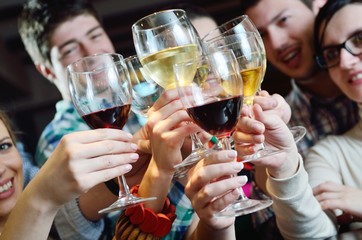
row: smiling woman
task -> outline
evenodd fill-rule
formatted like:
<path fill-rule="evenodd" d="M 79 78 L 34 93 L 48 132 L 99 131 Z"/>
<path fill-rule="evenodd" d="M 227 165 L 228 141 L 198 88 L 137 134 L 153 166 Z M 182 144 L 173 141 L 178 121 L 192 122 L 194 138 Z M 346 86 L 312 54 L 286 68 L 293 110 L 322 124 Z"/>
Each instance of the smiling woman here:
<path fill-rule="evenodd" d="M 125 137 L 120 130 L 110 129 L 94 130 L 70 134 L 62 138 L 61 142 L 49 159 L 39 172 L 23 191 L 23 182 L 22 159 L 15 145 L 15 136 L 12 130 L 7 115 L 0 110 L 0 235 L 0 239 L 47 239 L 54 220 L 58 222 L 62 214 L 55 216 L 65 203 L 71 203 L 78 195 L 87 191 L 94 186 L 102 182 L 116 177 L 129 171 L 131 167 L 129 163 L 135 160 L 130 158 L 119 160 L 124 148 L 119 146 L 119 142 Z M 94 154 L 80 150 L 90 148 L 99 150 L 96 160 Z M 104 146 L 114 145 L 114 158 L 108 157 L 109 148 Z M 73 228 L 75 221 L 71 223 L 62 221 L 68 229 Z M 110 162 L 109 166 L 104 166 L 104 161 Z M 91 168 L 82 167 L 84 163 Z M 83 238 L 79 235 L 72 237 Z M 88 157 L 93 159 L 89 161 Z M 106 180 L 104 176 L 108 176 Z"/>

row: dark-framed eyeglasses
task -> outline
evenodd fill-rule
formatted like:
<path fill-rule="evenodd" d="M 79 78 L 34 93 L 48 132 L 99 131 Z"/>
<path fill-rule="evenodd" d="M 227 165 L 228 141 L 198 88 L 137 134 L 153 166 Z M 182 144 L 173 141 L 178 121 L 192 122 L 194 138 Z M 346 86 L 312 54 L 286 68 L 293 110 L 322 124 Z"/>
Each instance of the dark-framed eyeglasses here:
<path fill-rule="evenodd" d="M 340 55 L 342 47 L 343 48 L 347 50 L 348 52 L 354 56 L 358 56 L 358 55 L 362 54 L 362 31 L 360 31 L 350 37 L 344 42 L 338 45 L 330 46 L 322 49 L 320 53 L 316 55 L 316 61 L 318 65 L 322 68 L 330 68 L 335 66 L 339 64 L 340 60 Z"/>

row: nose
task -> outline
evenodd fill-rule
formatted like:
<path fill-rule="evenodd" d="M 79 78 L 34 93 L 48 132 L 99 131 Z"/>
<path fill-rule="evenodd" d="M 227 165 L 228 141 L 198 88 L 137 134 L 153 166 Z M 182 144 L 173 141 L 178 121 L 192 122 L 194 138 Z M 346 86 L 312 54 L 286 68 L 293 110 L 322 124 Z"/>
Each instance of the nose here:
<path fill-rule="evenodd" d="M 340 54 L 340 67 L 343 69 L 349 69 L 360 60 L 358 56 L 355 56 L 353 55 L 344 48 L 342 48 Z"/>
<path fill-rule="evenodd" d="M 282 48 L 287 45 L 288 40 L 287 35 L 283 30 L 276 26 L 273 26 L 272 28 L 271 26 L 268 32 L 268 36 L 270 43 L 270 45 L 273 49 L 278 50 L 284 49 Z"/>

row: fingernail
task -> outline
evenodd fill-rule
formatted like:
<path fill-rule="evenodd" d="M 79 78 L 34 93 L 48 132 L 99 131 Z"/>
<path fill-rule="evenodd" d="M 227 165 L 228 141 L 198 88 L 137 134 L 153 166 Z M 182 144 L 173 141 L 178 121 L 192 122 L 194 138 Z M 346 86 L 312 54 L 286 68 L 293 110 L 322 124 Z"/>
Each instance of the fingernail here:
<path fill-rule="evenodd" d="M 228 151 L 228 157 L 231 158 L 236 158 L 237 156 L 237 152 L 235 150 L 232 150 Z"/>
<path fill-rule="evenodd" d="M 140 156 L 136 153 L 134 153 L 130 155 L 131 159 L 133 159 L 137 160 L 139 157 Z"/>
<path fill-rule="evenodd" d="M 137 144 L 131 143 L 131 147 L 132 149 L 137 150 L 138 148 Z"/>
<path fill-rule="evenodd" d="M 132 165 L 130 164 L 126 164 L 124 167 L 126 171 L 130 171 L 132 169 Z"/>
<path fill-rule="evenodd" d="M 243 163 L 241 162 L 233 162 L 233 169 L 234 169 L 238 171 L 240 171 L 243 167 Z"/>
<path fill-rule="evenodd" d="M 248 180 L 247 176 L 243 175 L 242 176 L 238 176 L 237 178 L 237 182 L 241 184 L 245 184 Z"/>
<path fill-rule="evenodd" d="M 133 135 L 129 133 L 128 132 L 126 136 L 130 139 L 134 138 L 133 137 Z"/>

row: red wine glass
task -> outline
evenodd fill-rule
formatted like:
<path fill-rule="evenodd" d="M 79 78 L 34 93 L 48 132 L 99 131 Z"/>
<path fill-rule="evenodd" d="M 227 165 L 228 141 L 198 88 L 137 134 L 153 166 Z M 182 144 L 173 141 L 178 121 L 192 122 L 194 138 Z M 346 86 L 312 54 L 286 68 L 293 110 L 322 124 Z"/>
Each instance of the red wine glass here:
<path fill-rule="evenodd" d="M 217 137 L 220 149 L 231 149 L 230 138 L 240 117 L 244 95 L 243 82 L 235 55 L 231 50 L 225 50 L 221 51 L 216 51 L 206 56 L 201 56 L 198 62 L 193 61 L 185 62 L 173 65 L 176 77 L 176 86 L 182 102 L 191 118 L 196 124 L 209 133 Z M 215 215 L 221 217 L 232 217 L 248 214 L 270 206 L 273 201 L 269 200 L 266 201 L 250 199 L 246 196 L 241 188 L 238 188 L 240 195 L 238 200 Z M 186 71 L 194 71 L 194 77 L 191 83 L 187 84 L 182 80 L 182 73 Z"/>
<path fill-rule="evenodd" d="M 92 129 L 103 128 L 109 128 L 122 129 L 126 123 L 130 112 L 132 100 L 132 89 L 129 75 L 122 56 L 118 54 L 99 54 L 82 58 L 67 67 L 67 72 L 69 88 L 74 105 L 80 115 L 83 119 Z M 119 195 L 118 200 L 108 207 L 99 211 L 99 213 L 106 213 L 123 209 L 128 206 L 140 203 L 145 201 L 157 199 L 155 197 L 147 198 L 136 197 L 130 193 L 125 177 L 123 175 L 118 177 L 119 187 Z"/>

